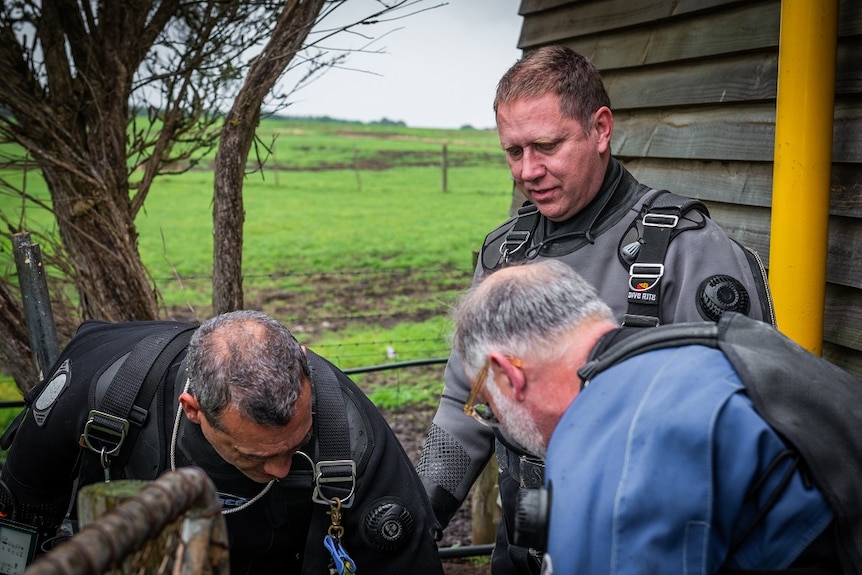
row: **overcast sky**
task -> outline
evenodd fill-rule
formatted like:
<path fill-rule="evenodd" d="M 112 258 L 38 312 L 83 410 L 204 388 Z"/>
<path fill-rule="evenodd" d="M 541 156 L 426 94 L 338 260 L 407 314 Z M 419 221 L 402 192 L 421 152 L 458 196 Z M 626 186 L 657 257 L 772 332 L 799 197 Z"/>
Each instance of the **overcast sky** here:
<path fill-rule="evenodd" d="M 495 127 L 492 105 L 493 94 L 499 77 L 522 55 L 517 45 L 523 18 L 517 14 L 521 0 L 426 0 L 418 6 L 430 7 L 447 1 L 448 5 L 369 27 L 368 35 L 379 39 L 365 49 L 384 53 L 351 53 L 343 68 L 332 69 L 291 96 L 292 105 L 282 113 L 292 116 L 329 116 L 334 118 L 367 122 L 386 119 L 405 122 L 410 127 L 457 128 L 467 125 L 477 128 Z M 379 0 L 349 0 L 325 22 L 329 24 L 354 22 L 379 10 Z M 328 47 L 359 49 L 370 40 L 356 35 L 342 35 L 338 41 L 328 41 Z M 289 74 L 284 81 L 292 85 L 296 82 Z"/>

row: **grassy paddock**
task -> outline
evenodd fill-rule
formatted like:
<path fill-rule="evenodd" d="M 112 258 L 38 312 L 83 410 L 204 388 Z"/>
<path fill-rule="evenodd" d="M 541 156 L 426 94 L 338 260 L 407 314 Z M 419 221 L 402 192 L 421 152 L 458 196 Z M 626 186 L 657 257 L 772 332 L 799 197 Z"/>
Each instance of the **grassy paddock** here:
<path fill-rule="evenodd" d="M 299 339 L 344 368 L 394 361 L 387 356 L 387 348 L 395 348 L 397 361 L 447 355 L 448 310 L 456 295 L 470 284 L 473 250 L 478 248 L 485 234 L 506 217 L 511 197 L 511 180 L 494 131 L 413 129 L 393 126 L 294 120 L 266 120 L 259 131 L 262 143 L 276 139 L 265 171 L 248 175 L 243 190 L 245 213 L 243 263 L 246 306 L 267 310 L 295 331 Z M 161 294 L 166 317 L 202 320 L 211 314 L 213 170 L 206 161 L 186 174 L 158 178 L 137 221 L 141 256 Z M 437 400 L 443 368 L 414 377 L 405 373 L 381 377 L 355 376 L 381 404 Z M 54 234 L 53 220 L 33 204 L 27 204 L 21 228 L 37 233 Z M 0 194 L 0 211 L 7 220 L 19 222 L 22 203 L 18 198 Z M 0 239 L 0 254 L 6 261 L 0 271 L 10 277 L 15 270 L 8 237 Z M 37 174 L 27 175 L 28 191 L 40 198 L 49 198 Z M 442 191 L 444 145 L 449 166 L 446 174 L 447 192 Z M 329 292 L 338 281 L 344 284 L 338 294 Z"/>

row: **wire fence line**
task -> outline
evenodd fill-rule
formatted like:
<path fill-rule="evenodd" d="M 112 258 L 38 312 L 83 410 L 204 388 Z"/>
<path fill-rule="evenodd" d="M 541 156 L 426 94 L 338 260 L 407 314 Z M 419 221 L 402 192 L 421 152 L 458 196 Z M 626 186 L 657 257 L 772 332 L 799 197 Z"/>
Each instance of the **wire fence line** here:
<path fill-rule="evenodd" d="M 351 368 L 347 368 L 342 371 L 347 375 L 352 376 L 375 372 L 382 372 L 402 370 L 416 367 L 429 366 L 439 366 L 445 364 L 448 359 L 446 356 L 440 356 L 413 360 L 401 361 Z M 22 398 L 21 400 L 0 401 L 0 409 L 19 409 L 27 406 Z"/>
<path fill-rule="evenodd" d="M 454 301 L 472 281 L 472 270 L 441 266 L 436 268 L 406 269 L 355 269 L 320 272 L 276 271 L 244 275 L 245 307 L 264 311 L 285 324 L 301 341 L 342 369 L 399 361 L 417 360 L 449 355 L 449 319 Z M 170 289 L 170 300 L 176 302 L 166 309 L 172 319 L 201 321 L 211 314 L 211 275 L 170 276 L 157 276 L 152 279 L 163 294 Z"/>
<path fill-rule="evenodd" d="M 406 273 L 415 273 L 431 277 L 448 276 L 459 278 L 472 275 L 472 270 L 462 269 L 454 269 L 447 267 L 424 267 L 420 270 L 413 270 L 401 268 L 391 269 L 358 269 L 307 272 L 287 271 L 274 271 L 262 273 L 244 273 L 243 277 L 247 279 L 264 278 L 274 279 L 293 278 L 306 279 L 320 277 L 365 277 L 386 276 L 393 277 L 402 276 Z M 182 279 L 212 281 L 212 274 L 181 274 Z M 172 275 L 152 278 L 157 282 L 161 281 L 165 282 L 174 280 L 177 276 Z"/>
<path fill-rule="evenodd" d="M 349 343 L 323 344 L 312 346 L 315 352 L 325 357 L 338 367 L 342 366 L 343 371 L 348 372 L 359 368 L 346 366 L 366 366 L 378 363 L 384 364 L 397 362 L 399 358 L 410 357 L 405 361 L 419 361 L 429 358 L 448 355 L 449 345 L 435 338 L 417 338 L 404 340 L 384 339 L 359 343 Z"/>
<path fill-rule="evenodd" d="M 360 269 L 313 272 L 279 271 L 246 275 L 246 308 L 264 311 L 279 320 L 302 342 L 344 371 L 364 367 L 447 357 L 450 349 L 448 320 L 454 300 L 473 277 L 470 270 L 441 266 L 436 268 L 406 269 Z M 199 322 L 211 316 L 211 275 L 183 275 L 178 273 L 171 276 L 154 276 L 150 278 L 161 292 L 171 288 L 174 304 L 165 307 L 165 319 Z M 416 379 L 389 371 L 389 383 Z M 420 376 L 442 381 L 442 376 L 419 370 Z M 385 377 L 374 376 L 375 383 L 386 383 Z M 175 296 L 177 287 L 182 293 L 182 297 Z"/>

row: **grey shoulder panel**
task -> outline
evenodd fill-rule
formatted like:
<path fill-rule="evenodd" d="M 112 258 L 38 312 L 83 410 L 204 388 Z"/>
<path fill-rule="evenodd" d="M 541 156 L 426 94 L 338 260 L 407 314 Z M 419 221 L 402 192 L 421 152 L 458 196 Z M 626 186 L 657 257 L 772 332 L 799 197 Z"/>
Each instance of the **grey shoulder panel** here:
<path fill-rule="evenodd" d="M 511 218 L 498 227 L 487 235 L 484 241 L 480 252 L 479 263 L 480 267 L 486 272 L 492 271 L 499 267 L 503 262 L 503 255 L 502 250 L 506 240 L 507 236 L 517 222 L 517 218 Z"/>

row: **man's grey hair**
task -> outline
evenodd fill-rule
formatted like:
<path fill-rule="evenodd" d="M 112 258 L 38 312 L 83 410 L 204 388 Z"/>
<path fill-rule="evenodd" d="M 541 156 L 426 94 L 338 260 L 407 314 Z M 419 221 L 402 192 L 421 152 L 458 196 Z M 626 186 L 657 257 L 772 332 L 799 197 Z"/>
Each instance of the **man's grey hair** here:
<path fill-rule="evenodd" d="M 260 312 L 245 310 L 222 314 L 204 322 L 192 337 L 188 349 L 189 392 L 197 399 L 201 409 L 213 427 L 222 430 L 220 417 L 228 406 L 235 406 L 241 415 L 260 425 L 280 427 L 289 423 L 294 414 L 296 401 L 302 388 L 303 381 L 310 381 L 308 363 L 300 345 L 287 328 L 274 319 Z"/>
<path fill-rule="evenodd" d="M 606 303 L 601 300 L 593 287 L 569 266 L 555 260 L 544 260 L 534 263 L 516 265 L 501 269 L 470 290 L 461 300 L 454 313 L 453 351 L 461 357 L 469 374 L 475 375 L 492 350 L 514 357 L 531 357 L 546 360 L 554 360 L 565 350 L 560 344 L 562 338 L 587 321 L 606 320 L 616 323 L 613 313 Z"/>

